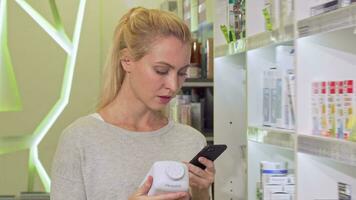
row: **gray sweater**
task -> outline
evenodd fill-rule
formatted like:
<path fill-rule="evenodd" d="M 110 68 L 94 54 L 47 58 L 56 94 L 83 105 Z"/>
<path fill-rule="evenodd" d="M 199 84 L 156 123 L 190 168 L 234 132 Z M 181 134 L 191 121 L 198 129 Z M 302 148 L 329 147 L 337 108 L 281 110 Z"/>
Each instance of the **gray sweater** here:
<path fill-rule="evenodd" d="M 207 144 L 203 135 L 199 132 L 191 127 L 170 121 L 167 125 L 158 130 L 150 132 L 135 132 L 120 128 L 107 123 L 91 115 L 79 119 L 65 129 L 60 139 L 54 159 L 52 169 L 51 200 L 127 200 L 130 195 L 137 189 L 154 162 L 163 160 L 184 161 L 188 161 Z"/>

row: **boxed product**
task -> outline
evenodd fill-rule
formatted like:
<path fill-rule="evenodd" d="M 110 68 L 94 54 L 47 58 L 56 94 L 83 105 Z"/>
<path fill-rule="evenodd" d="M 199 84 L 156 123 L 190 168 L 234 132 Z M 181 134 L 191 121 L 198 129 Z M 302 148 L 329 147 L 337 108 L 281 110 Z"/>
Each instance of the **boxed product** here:
<path fill-rule="evenodd" d="M 311 7 L 311 16 L 313 16 L 328 12 L 336 9 L 339 8 L 339 0 L 324 0 L 323 3 L 316 5 Z"/>
<path fill-rule="evenodd" d="M 294 74 L 294 46 L 289 46 L 281 45 L 276 47 L 276 63 L 278 72 L 276 76 L 277 98 L 276 104 L 278 104 L 277 113 L 277 120 L 276 126 L 280 128 L 294 129 L 294 109 L 295 111 L 294 82 L 295 77 Z"/>
<path fill-rule="evenodd" d="M 321 82 L 313 82 L 312 85 L 311 105 L 312 124 L 312 133 L 315 135 L 319 135 L 321 131 L 321 107 L 319 103 L 319 97 L 321 92 L 320 88 Z"/>
<path fill-rule="evenodd" d="M 345 123 L 346 125 L 344 133 L 344 139 L 348 140 L 352 140 L 356 137 L 355 134 L 356 134 L 354 128 L 356 126 L 355 122 L 356 114 L 356 87 L 356 81 L 354 80 L 345 80 L 344 83 L 344 99 L 343 97 Z"/>
<path fill-rule="evenodd" d="M 273 193 L 272 195 L 271 193 L 271 197 L 270 200 L 292 200 L 292 198 L 293 198 L 291 194 L 285 193 Z"/>
<path fill-rule="evenodd" d="M 261 161 L 260 166 L 261 181 L 262 185 L 264 185 L 270 177 L 277 176 L 285 176 L 289 173 L 288 172 L 287 162 L 275 162 L 265 161 Z"/>
<path fill-rule="evenodd" d="M 265 180 L 264 184 L 273 185 L 280 185 L 295 184 L 294 180 L 294 176 L 292 175 L 288 175 L 286 176 L 267 176 L 265 179 Z"/>
<path fill-rule="evenodd" d="M 335 113 L 336 131 L 336 137 L 341 139 L 345 138 L 344 137 L 345 120 L 344 115 L 343 102 L 344 82 L 342 81 L 337 81 L 336 84 L 336 88 L 335 107 Z"/>
<path fill-rule="evenodd" d="M 327 112 L 327 136 L 335 137 L 336 133 L 335 127 L 336 127 L 335 117 L 336 99 L 336 81 L 330 81 L 328 82 L 327 83 Z"/>
<path fill-rule="evenodd" d="M 283 185 L 264 185 L 263 188 L 263 200 L 272 200 L 272 194 L 277 193 L 284 193 L 283 190 Z"/>
<path fill-rule="evenodd" d="M 321 120 L 321 132 L 320 134 L 324 136 L 328 136 L 328 126 L 329 128 L 327 117 L 327 82 L 323 81 L 320 84 L 320 95 L 319 102 L 320 108 L 321 114 L 320 112 L 321 118 L 320 118 Z"/>

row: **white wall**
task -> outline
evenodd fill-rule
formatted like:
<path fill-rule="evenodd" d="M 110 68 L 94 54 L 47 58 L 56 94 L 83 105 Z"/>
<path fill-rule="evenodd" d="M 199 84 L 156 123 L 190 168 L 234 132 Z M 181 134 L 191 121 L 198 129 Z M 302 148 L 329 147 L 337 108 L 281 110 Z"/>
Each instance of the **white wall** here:
<path fill-rule="evenodd" d="M 59 96 L 66 56 L 64 52 L 15 2 L 10 0 L 8 4 L 8 30 L 10 51 L 23 105 L 23 110 L 19 112 L 0 112 L 0 137 L 31 134 L 42 119 L 53 105 Z M 79 48 L 71 95 L 69 104 L 51 129 L 39 145 L 40 158 L 47 172 L 50 173 L 52 160 L 60 134 L 66 126 L 77 118 L 95 111 L 95 106 L 97 102 L 100 87 L 101 71 L 111 40 L 113 31 L 118 20 L 130 7 L 141 6 L 151 8 L 158 8 L 162 0 L 149 1 L 139 0 L 134 1 L 124 0 L 107 0 L 103 1 L 97 0 L 87 0 L 86 9 Z M 0 195 L 7 194 L 16 194 L 27 189 L 27 167 L 28 151 L 22 151 L 0 156 Z M 79 0 L 61 0 L 56 2 L 67 33 L 71 38 Z M 48 1 L 28 0 L 28 2 L 50 22 L 53 22 Z M 44 190 L 38 178 L 35 183 L 35 190 Z"/>

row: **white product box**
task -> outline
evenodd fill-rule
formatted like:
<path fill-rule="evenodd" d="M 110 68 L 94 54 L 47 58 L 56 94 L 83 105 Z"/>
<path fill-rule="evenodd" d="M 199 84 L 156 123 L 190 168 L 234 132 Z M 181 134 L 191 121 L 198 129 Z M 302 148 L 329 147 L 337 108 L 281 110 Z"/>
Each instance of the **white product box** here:
<path fill-rule="evenodd" d="M 331 137 L 335 137 L 336 135 L 336 124 L 335 119 L 336 101 L 336 81 L 329 81 L 327 84 L 327 114 L 327 136 Z"/>
<path fill-rule="evenodd" d="M 285 185 L 284 187 L 284 191 L 287 193 L 292 194 L 294 197 L 295 191 L 295 185 Z"/>
<path fill-rule="evenodd" d="M 284 193 L 283 186 L 281 185 L 264 185 L 263 188 L 263 200 L 272 200 L 272 194 L 275 193 Z"/>
<path fill-rule="evenodd" d="M 272 185 L 294 185 L 295 183 L 294 175 L 287 175 L 285 176 L 269 176 L 264 179 L 266 181 L 261 183 L 264 185 L 267 185 L 265 184 Z"/>
<path fill-rule="evenodd" d="M 280 70 L 274 69 L 275 70 L 270 70 L 272 71 L 271 88 L 271 126 L 277 127 L 281 126 L 282 122 L 282 75 Z"/>
<path fill-rule="evenodd" d="M 281 117 L 277 116 L 277 122 L 276 126 L 280 128 L 293 129 L 294 127 L 294 110 L 293 105 L 294 99 L 294 87 L 293 83 L 294 73 L 294 46 L 283 46 L 281 45 L 276 47 L 276 60 L 277 70 L 279 74 L 276 76 L 281 79 L 277 79 L 277 92 L 280 91 L 280 97 L 278 92 L 277 93 L 277 104 L 280 103 L 279 108 L 280 106 L 280 116 Z"/>
<path fill-rule="evenodd" d="M 320 119 L 321 124 L 320 125 L 321 129 L 321 133 L 319 134 L 326 136 L 328 135 L 328 130 L 329 124 L 328 126 L 327 105 L 327 82 L 323 81 L 320 84 L 320 94 L 319 99 L 320 111 L 321 121 Z"/>
<path fill-rule="evenodd" d="M 293 23 L 293 17 L 294 13 L 293 8 L 293 0 L 282 0 L 280 1 L 281 7 L 281 26 L 284 26 L 289 25 Z"/>
<path fill-rule="evenodd" d="M 344 83 L 344 96 L 343 100 L 344 104 L 344 109 L 345 125 L 346 125 L 344 133 L 344 139 L 348 140 L 351 138 L 355 138 L 356 136 L 350 134 L 356 134 L 355 131 L 354 133 L 352 128 L 356 126 L 355 122 L 356 114 L 356 80 L 345 80 Z"/>
<path fill-rule="evenodd" d="M 268 126 L 272 125 L 271 124 L 271 94 L 272 76 L 273 72 L 270 70 L 266 70 L 263 74 L 263 86 L 262 90 L 263 94 L 263 125 Z"/>
<path fill-rule="evenodd" d="M 313 0 L 312 3 L 315 6 L 311 6 L 310 13 L 311 11 L 310 15 L 313 16 L 317 15 L 334 10 L 338 8 L 339 8 L 339 4 L 338 0 Z"/>
<path fill-rule="evenodd" d="M 337 81 L 336 84 L 336 88 L 335 109 L 336 109 L 335 112 L 336 132 L 336 137 L 342 139 L 344 138 L 345 121 L 343 103 L 343 97 L 344 85 L 344 81 Z"/>
<path fill-rule="evenodd" d="M 271 193 L 271 199 L 269 200 L 292 200 L 292 195 L 287 193 L 273 193 L 272 195 Z"/>
<path fill-rule="evenodd" d="M 312 122 L 312 133 L 315 135 L 319 135 L 321 131 L 321 107 L 320 102 L 319 100 L 321 91 L 320 88 L 321 82 L 312 82 L 311 108 Z"/>

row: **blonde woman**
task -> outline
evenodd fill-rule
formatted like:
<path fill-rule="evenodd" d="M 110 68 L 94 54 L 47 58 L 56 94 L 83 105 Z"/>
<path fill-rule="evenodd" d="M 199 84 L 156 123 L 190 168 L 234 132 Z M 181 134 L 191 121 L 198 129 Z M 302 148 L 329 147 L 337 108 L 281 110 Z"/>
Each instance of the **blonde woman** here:
<path fill-rule="evenodd" d="M 190 48 L 191 36 L 188 27 L 175 15 L 163 11 L 138 7 L 132 9 L 121 18 L 115 32 L 110 60 L 104 71 L 103 84 L 103 89 L 97 113 L 80 118 L 64 130 L 59 143 L 53 163 L 52 173 L 51 200 L 58 200 L 151 200 L 195 199 L 200 200 L 209 200 L 209 189 L 214 180 L 215 169 L 212 161 L 203 158 L 199 161 L 208 168 L 203 170 L 188 163 L 190 187 L 190 193 L 182 192 L 170 193 L 153 196 L 147 196 L 153 180 L 150 176 L 141 187 L 140 184 L 155 161 L 167 160 L 180 161 L 189 161 L 206 143 L 204 136 L 199 132 L 191 127 L 173 122 L 163 116 L 161 111 L 178 92 L 186 78 L 186 72 L 190 64 Z"/>

